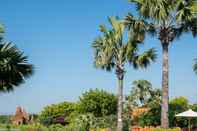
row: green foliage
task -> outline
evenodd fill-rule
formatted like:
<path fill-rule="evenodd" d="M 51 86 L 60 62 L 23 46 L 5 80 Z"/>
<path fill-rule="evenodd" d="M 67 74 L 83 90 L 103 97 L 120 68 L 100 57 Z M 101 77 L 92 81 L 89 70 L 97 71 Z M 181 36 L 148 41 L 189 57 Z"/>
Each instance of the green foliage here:
<path fill-rule="evenodd" d="M 181 129 L 179 128 L 166 129 L 158 128 L 151 128 L 150 131 L 181 131 Z"/>
<path fill-rule="evenodd" d="M 8 92 L 14 90 L 14 87 L 19 85 L 25 82 L 25 79 L 29 77 L 33 74 L 33 65 L 30 64 L 29 65 L 27 56 L 25 56 L 23 52 L 10 42 L 5 42 L 3 35 L 4 33 L 4 28 L 1 24 L 0 27 L 0 92 Z"/>
<path fill-rule="evenodd" d="M 17 129 L 21 131 L 39 131 L 37 130 L 41 131 L 45 131 L 49 130 L 45 127 L 39 124 L 25 125 L 15 126 L 17 125 L 11 125 L 1 124 L 0 127 L 2 129 L 11 129 L 9 130 L 13 129 Z"/>
<path fill-rule="evenodd" d="M 75 117 L 74 118 L 73 120 L 72 118 L 71 125 L 74 127 L 81 127 L 79 128 L 87 130 L 92 126 L 94 126 L 96 121 L 96 117 L 92 114 L 79 114 Z"/>
<path fill-rule="evenodd" d="M 107 116 L 112 114 L 116 114 L 117 99 L 116 96 L 111 93 L 106 92 L 106 91 L 96 89 L 94 90 L 90 90 L 84 93 L 83 94 L 80 98 L 79 102 L 78 107 L 79 112 L 83 114 L 84 113 L 91 113 L 96 117 L 100 117 Z"/>
<path fill-rule="evenodd" d="M 1 41 L 0 46 L 0 84 L 0 91 L 5 92 L 13 90 L 15 86 L 19 86 L 21 83 L 25 82 L 25 78 L 27 78 L 32 75 L 33 71 L 33 66 L 30 64 L 28 62 L 27 56 L 24 56 L 23 52 L 21 51 L 15 46 L 10 43 L 2 43 Z"/>
<path fill-rule="evenodd" d="M 196 0 L 129 0 L 131 3 L 137 7 L 136 9 L 139 15 L 138 19 L 143 23 L 141 27 L 144 30 L 148 33 L 154 34 L 160 41 L 162 47 L 163 53 L 163 72 L 167 71 L 167 73 L 162 73 L 162 86 L 163 91 L 162 96 L 163 94 L 162 101 L 163 103 L 161 104 L 162 108 L 162 119 L 161 126 L 167 128 L 169 123 L 167 118 L 165 117 L 168 117 L 168 101 L 169 95 L 167 91 L 168 89 L 168 59 L 169 58 L 164 56 L 168 56 L 168 49 L 172 42 L 177 39 L 185 33 L 192 32 L 193 36 L 197 36 L 197 21 Z M 127 28 L 132 32 L 136 22 L 130 14 L 125 18 Z"/>
<path fill-rule="evenodd" d="M 170 101 L 169 112 L 169 116 L 170 124 L 171 128 L 173 126 L 186 127 L 188 126 L 188 122 L 187 119 L 179 117 L 175 117 L 175 115 L 184 111 L 188 110 L 189 104 L 188 100 L 184 97 L 178 97 Z"/>
<path fill-rule="evenodd" d="M 11 116 L 7 115 L 0 115 L 0 124 L 10 124 L 10 120 Z"/>
<path fill-rule="evenodd" d="M 85 128 L 74 125 L 68 125 L 65 127 L 65 131 L 87 131 Z"/>
<path fill-rule="evenodd" d="M 159 89 L 153 89 L 152 84 L 146 80 L 137 80 L 133 82 L 133 86 L 131 91 L 129 95 L 128 97 L 127 95 L 127 106 L 130 108 L 138 107 L 143 106 L 147 106 L 151 104 L 158 103 L 161 101 L 161 90 Z"/>
<path fill-rule="evenodd" d="M 67 102 L 63 102 L 58 104 L 53 104 L 44 108 L 42 112 L 40 113 L 39 118 L 40 122 L 45 125 L 49 125 L 57 123 L 60 123 L 64 124 L 69 123 L 69 117 L 71 116 L 69 116 L 74 110 L 75 112 L 75 104 L 73 103 Z M 62 118 L 65 120 L 58 122 L 58 118 Z"/>
<path fill-rule="evenodd" d="M 149 111 L 142 114 L 139 118 L 139 125 L 143 127 L 146 126 L 158 126 L 160 125 L 160 121 L 161 111 L 160 102 L 156 102 L 155 100 L 154 104 L 152 101 L 152 103 L 148 105 Z"/>
<path fill-rule="evenodd" d="M 134 32 L 130 33 L 127 35 L 125 35 L 126 31 L 126 27 L 123 22 L 114 17 L 110 17 L 109 20 L 110 25 L 111 23 L 112 29 L 108 29 L 103 25 L 100 26 L 100 31 L 102 34 L 102 36 L 97 37 L 93 43 L 93 47 L 95 52 L 95 67 L 100 68 L 105 70 L 110 71 L 115 68 L 117 74 L 120 70 L 124 72 L 124 65 L 128 63 L 134 67 L 135 68 L 141 67 L 142 68 L 146 68 L 150 63 L 150 62 L 155 60 L 156 56 L 155 50 L 152 48 L 146 51 L 141 54 L 137 51 L 139 51 L 139 46 L 143 41 L 143 39 L 139 39 L 139 37 L 140 33 Z"/>
<path fill-rule="evenodd" d="M 89 129 L 107 128 L 115 129 L 116 127 L 116 115 L 112 115 L 101 117 L 96 117 L 92 114 L 79 114 L 73 119 L 72 120 L 72 121 L 70 125 L 70 126 L 75 127 L 80 127 L 80 128 L 88 130 Z"/>
<path fill-rule="evenodd" d="M 48 129 L 48 131 L 65 131 L 65 127 L 60 124 L 52 124 L 54 125 L 50 125 Z"/>
<path fill-rule="evenodd" d="M 174 99 L 173 98 L 170 102 L 169 111 L 169 117 L 170 127 L 187 127 L 188 125 L 188 120 L 186 118 L 176 117 L 174 116 L 177 114 L 187 110 L 189 106 L 188 100 L 186 98 L 182 97 L 178 97 Z M 139 118 L 139 122 L 140 126 L 144 127 L 145 126 L 158 126 L 160 125 L 160 121 L 161 111 L 160 102 L 156 103 L 156 100 L 155 102 L 148 105 L 148 109 L 149 107 L 150 109 L 149 111 L 142 114 Z M 194 125 L 195 121 L 194 119 L 191 123 Z M 195 110 L 195 105 L 194 105 L 190 107 L 193 107 Z"/>

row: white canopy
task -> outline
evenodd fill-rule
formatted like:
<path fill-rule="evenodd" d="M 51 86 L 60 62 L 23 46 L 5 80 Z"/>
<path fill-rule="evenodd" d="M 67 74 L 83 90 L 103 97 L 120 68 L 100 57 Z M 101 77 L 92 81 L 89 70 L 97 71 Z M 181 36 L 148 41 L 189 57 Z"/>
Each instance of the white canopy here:
<path fill-rule="evenodd" d="M 194 110 L 189 109 L 188 111 L 183 112 L 176 115 L 178 117 L 197 117 L 197 112 L 192 111 Z"/>

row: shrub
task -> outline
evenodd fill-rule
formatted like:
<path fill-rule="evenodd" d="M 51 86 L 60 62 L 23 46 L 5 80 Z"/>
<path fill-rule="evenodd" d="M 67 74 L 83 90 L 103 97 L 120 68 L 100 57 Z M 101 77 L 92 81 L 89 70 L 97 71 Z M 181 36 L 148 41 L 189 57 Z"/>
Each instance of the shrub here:
<path fill-rule="evenodd" d="M 156 128 L 150 128 L 150 131 L 181 131 L 181 129 L 179 128 L 168 129 Z"/>
<path fill-rule="evenodd" d="M 50 126 L 49 125 L 48 131 L 65 131 L 65 127 L 60 124 L 54 124 Z"/>
<path fill-rule="evenodd" d="M 19 128 L 20 130 L 21 131 L 47 131 L 47 128 L 42 125 L 38 124 L 34 124 L 30 125 L 26 125 L 16 126 L 12 128 Z"/>
<path fill-rule="evenodd" d="M 40 123 L 41 123 L 48 126 L 49 125 L 53 124 L 57 124 L 59 123 L 61 124 L 65 124 L 69 123 L 68 119 L 70 114 L 74 111 L 75 111 L 75 104 L 73 103 L 67 102 L 63 102 L 58 104 L 53 104 L 44 108 L 42 112 L 40 113 L 39 117 Z"/>
<path fill-rule="evenodd" d="M 146 126 L 156 126 L 160 125 L 160 119 L 161 111 L 161 107 L 159 103 L 151 103 L 153 104 L 149 105 L 150 110 L 147 112 L 146 112 L 139 116 L 139 125 L 143 127 Z"/>
<path fill-rule="evenodd" d="M 12 122 L 10 120 L 11 116 L 7 115 L 0 115 L 0 123 L 3 124 L 10 124 Z"/>
<path fill-rule="evenodd" d="M 89 113 L 93 114 L 96 117 L 101 117 L 110 115 L 115 114 L 116 114 L 117 98 L 115 95 L 102 90 L 94 89 L 96 90 L 90 90 L 84 93 L 80 98 L 78 108 L 79 112 L 84 114 L 85 113 Z"/>
<path fill-rule="evenodd" d="M 143 128 L 139 127 L 132 127 L 132 131 L 181 131 L 181 129 L 179 128 L 168 128 L 170 129 L 159 128 L 147 127 Z"/>

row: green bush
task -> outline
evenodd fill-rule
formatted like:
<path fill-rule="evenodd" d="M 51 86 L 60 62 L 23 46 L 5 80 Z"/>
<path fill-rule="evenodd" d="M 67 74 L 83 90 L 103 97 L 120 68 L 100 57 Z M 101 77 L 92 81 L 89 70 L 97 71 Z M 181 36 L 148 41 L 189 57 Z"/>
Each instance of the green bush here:
<path fill-rule="evenodd" d="M 83 114 L 86 113 L 90 113 L 94 115 L 96 117 L 100 117 L 107 116 L 111 115 L 116 114 L 117 106 L 117 98 L 114 94 L 106 92 L 106 91 L 96 89 L 94 90 L 90 90 L 84 93 L 80 98 L 78 108 L 79 112 Z"/>
<path fill-rule="evenodd" d="M 5 129 L 19 129 L 21 131 L 46 131 L 49 130 L 45 127 L 39 124 L 25 125 L 16 126 L 18 125 L 10 125 L 2 124 L 1 123 L 0 128 Z"/>
<path fill-rule="evenodd" d="M 46 106 L 40 114 L 39 117 L 40 123 L 44 125 L 48 126 L 52 124 L 56 124 L 60 123 L 65 124 L 69 123 L 69 120 L 68 119 L 70 114 L 74 111 L 75 111 L 75 104 L 73 103 L 67 102 L 63 102 L 58 104 L 53 104 L 49 106 Z M 61 118 L 61 120 L 58 120 L 58 118 Z M 62 119 L 63 117 L 63 121 Z"/>
<path fill-rule="evenodd" d="M 65 127 L 60 124 L 52 124 L 54 125 L 50 125 L 48 128 L 48 131 L 65 131 Z"/>
<path fill-rule="evenodd" d="M 27 125 L 15 126 L 15 128 L 19 128 L 20 130 L 21 131 L 30 131 L 28 130 L 33 131 L 47 131 L 47 128 L 42 125 L 38 124 L 35 124 L 31 125 Z"/>
<path fill-rule="evenodd" d="M 156 126 L 160 125 L 160 119 L 161 111 L 161 107 L 159 103 L 153 103 L 147 107 L 151 109 L 149 111 L 144 113 L 140 116 L 139 117 L 139 125 L 143 127 L 146 126 Z"/>
<path fill-rule="evenodd" d="M 65 127 L 65 131 L 87 131 L 84 127 L 80 127 L 75 125 L 70 124 Z"/>
<path fill-rule="evenodd" d="M 116 127 L 116 115 L 112 115 L 103 117 L 96 117 L 92 114 L 79 114 L 72 118 L 70 125 L 69 123 L 69 127 L 75 128 L 77 127 L 81 127 L 79 128 L 87 130 L 91 128 L 91 129 L 104 128 L 108 128 L 115 129 Z"/>
<path fill-rule="evenodd" d="M 181 131 L 181 129 L 179 128 L 168 129 L 158 128 L 151 128 L 150 131 Z"/>
<path fill-rule="evenodd" d="M 7 115 L 0 115 L 0 123 L 3 124 L 10 124 L 12 122 L 10 120 L 11 116 Z"/>

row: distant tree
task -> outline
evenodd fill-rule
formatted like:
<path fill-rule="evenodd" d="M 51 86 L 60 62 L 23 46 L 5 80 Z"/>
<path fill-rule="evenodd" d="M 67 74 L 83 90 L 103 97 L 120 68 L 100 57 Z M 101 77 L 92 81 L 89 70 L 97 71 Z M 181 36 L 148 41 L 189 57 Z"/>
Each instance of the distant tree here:
<path fill-rule="evenodd" d="M 11 116 L 9 115 L 0 115 L 0 124 L 11 124 L 11 120 L 10 122 Z"/>
<path fill-rule="evenodd" d="M 160 41 L 162 49 L 162 57 L 163 61 L 162 70 L 162 107 L 161 122 L 161 126 L 164 128 L 168 128 L 169 124 L 168 120 L 168 111 L 169 95 L 168 91 L 169 85 L 169 79 L 168 81 L 169 75 L 169 66 L 168 62 L 169 52 L 169 47 L 173 42 L 175 40 L 180 37 L 183 33 L 192 32 L 193 36 L 197 36 L 197 1 L 195 0 L 129 0 L 130 2 L 134 4 L 137 8 L 136 8 L 139 15 L 139 19 L 141 22 L 142 27 L 144 27 L 144 31 L 143 29 L 141 33 L 148 32 L 152 34 L 157 37 Z M 125 19 L 128 26 L 132 31 L 133 29 L 131 28 L 136 26 L 134 18 L 130 13 Z"/>
<path fill-rule="evenodd" d="M 114 94 L 110 93 L 107 92 L 103 90 L 95 89 L 96 90 L 91 90 L 87 91 L 84 93 L 82 95 L 79 99 L 78 109 L 80 113 L 91 113 L 96 117 L 102 117 L 110 115 L 116 114 L 117 110 L 116 105 L 117 107 L 117 98 Z"/>
<path fill-rule="evenodd" d="M 141 105 L 143 105 L 147 102 L 151 95 L 152 88 L 152 84 L 149 82 L 145 80 L 138 80 L 133 82 L 133 87 L 131 92 L 131 96 L 133 96 L 135 101 L 138 106 Z M 139 100 L 139 102 L 138 102 L 135 100 Z"/>
<path fill-rule="evenodd" d="M 135 69 L 139 68 L 137 67 L 146 68 L 151 62 L 155 60 L 156 54 L 155 56 L 155 51 L 154 49 L 150 49 L 141 54 L 139 54 L 139 45 L 142 43 L 143 39 L 144 41 L 143 36 L 138 36 L 140 35 L 136 32 L 130 33 L 128 37 L 126 39 L 126 28 L 123 22 L 117 19 L 118 18 L 110 17 L 109 21 L 112 27 L 113 28 L 109 30 L 103 25 L 100 26 L 100 32 L 104 35 L 97 37 L 93 43 L 93 47 L 95 51 L 94 63 L 95 63 L 96 68 L 99 68 L 108 71 L 112 71 L 114 68 L 118 81 L 118 107 L 117 112 L 118 110 L 117 127 L 117 131 L 122 131 L 123 127 L 123 122 L 122 118 L 123 110 L 123 81 L 126 70 L 125 69 L 125 65 L 128 63 L 134 67 Z"/>
<path fill-rule="evenodd" d="M 69 117 L 71 113 L 75 111 L 76 107 L 77 106 L 73 103 L 67 102 L 63 102 L 58 104 L 53 104 L 45 107 L 39 115 L 39 119 L 42 124 L 47 125 L 55 124 L 59 123 L 61 124 L 65 124 L 69 123 Z"/>
<path fill-rule="evenodd" d="M 197 59 L 195 59 L 195 63 L 193 67 L 194 72 L 197 74 Z"/>
<path fill-rule="evenodd" d="M 133 82 L 133 86 L 131 91 L 128 97 L 127 98 L 128 104 L 131 106 L 136 107 L 145 106 L 143 105 L 147 106 L 149 104 L 154 102 L 155 101 L 159 102 L 160 100 L 161 102 L 161 90 L 159 89 L 155 89 L 153 88 L 151 83 L 149 81 L 145 80 L 137 80 Z"/>

